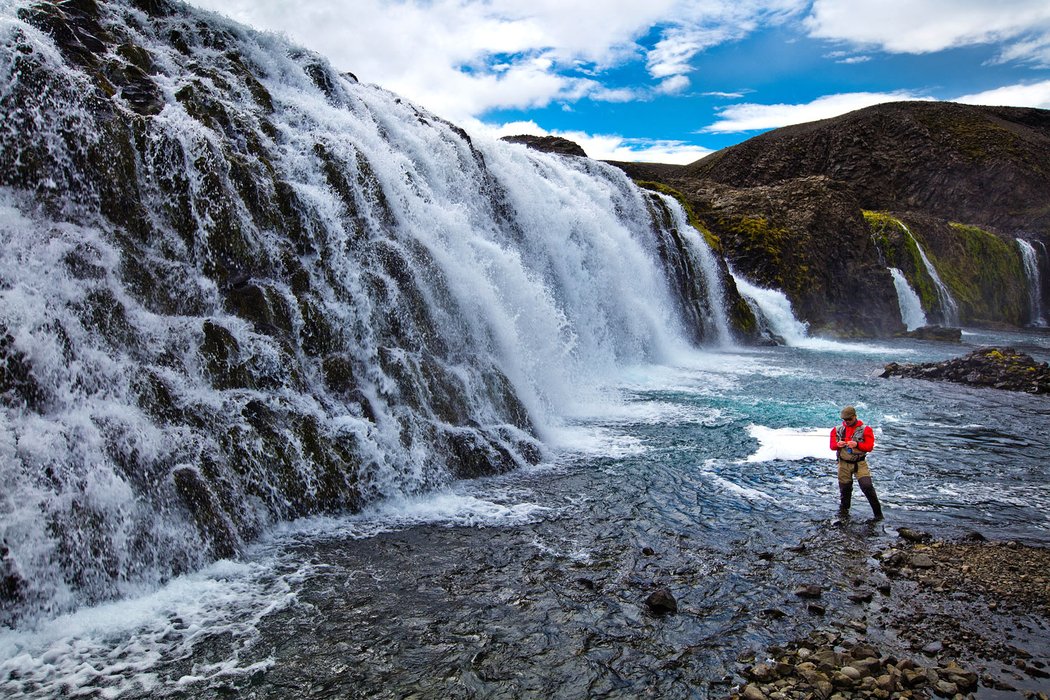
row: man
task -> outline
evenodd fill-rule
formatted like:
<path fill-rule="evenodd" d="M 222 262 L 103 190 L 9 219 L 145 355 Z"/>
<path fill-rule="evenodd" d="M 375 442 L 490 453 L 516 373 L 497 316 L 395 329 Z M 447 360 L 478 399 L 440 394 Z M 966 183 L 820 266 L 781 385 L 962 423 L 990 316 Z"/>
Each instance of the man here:
<path fill-rule="evenodd" d="M 840 498 L 840 515 L 848 516 L 853 488 L 853 475 L 856 474 L 858 482 L 872 509 L 875 520 L 881 520 L 883 516 L 880 504 L 873 485 L 866 456 L 874 447 L 874 435 L 872 429 L 857 418 L 856 409 L 852 406 L 845 406 L 841 411 L 842 424 L 831 431 L 830 448 L 837 452 L 838 464 L 838 478 Z"/>

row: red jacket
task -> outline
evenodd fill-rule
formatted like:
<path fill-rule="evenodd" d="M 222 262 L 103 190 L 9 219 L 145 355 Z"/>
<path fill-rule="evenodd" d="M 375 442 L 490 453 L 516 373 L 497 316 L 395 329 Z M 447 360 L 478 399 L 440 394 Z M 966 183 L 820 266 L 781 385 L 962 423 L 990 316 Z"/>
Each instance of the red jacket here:
<path fill-rule="evenodd" d="M 871 427 L 866 425 L 858 419 L 853 427 L 846 425 L 843 421 L 844 431 L 844 441 L 848 442 L 854 439 L 854 434 L 861 430 L 857 446 L 861 451 L 868 452 L 872 451 L 874 446 L 874 435 Z M 836 451 L 839 449 L 837 445 L 838 438 L 837 433 L 837 429 L 832 429 L 830 435 L 830 448 Z"/>

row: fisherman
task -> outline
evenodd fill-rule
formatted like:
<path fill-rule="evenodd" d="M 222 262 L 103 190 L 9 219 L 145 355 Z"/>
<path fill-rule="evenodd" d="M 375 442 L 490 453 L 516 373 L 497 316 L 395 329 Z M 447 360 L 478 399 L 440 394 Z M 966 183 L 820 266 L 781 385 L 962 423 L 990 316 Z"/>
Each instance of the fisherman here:
<path fill-rule="evenodd" d="M 881 520 L 883 516 L 880 503 L 873 485 L 866 455 L 874 448 L 874 435 L 872 429 L 857 418 L 856 409 L 851 405 L 847 405 L 841 411 L 842 424 L 831 430 L 829 447 L 837 453 L 840 502 L 839 514 L 843 517 L 848 516 L 853 488 L 853 477 L 856 473 L 858 483 L 872 509 L 875 520 Z"/>

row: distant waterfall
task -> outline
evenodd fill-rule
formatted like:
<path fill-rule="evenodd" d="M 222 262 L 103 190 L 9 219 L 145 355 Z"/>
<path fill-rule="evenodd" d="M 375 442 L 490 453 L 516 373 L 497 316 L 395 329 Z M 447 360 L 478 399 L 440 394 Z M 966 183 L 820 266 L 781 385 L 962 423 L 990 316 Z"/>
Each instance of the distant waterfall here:
<path fill-rule="evenodd" d="M 377 499 L 435 488 L 456 477 L 486 474 L 536 462 L 561 422 L 626 365 L 667 360 L 697 336 L 687 331 L 660 255 L 662 224 L 655 224 L 650 200 L 618 169 L 589 159 L 559 157 L 469 135 L 390 93 L 338 74 L 324 60 L 272 36 L 184 6 L 112 0 L 95 4 L 29 3 L 0 23 L 0 481 L 0 625 L 26 611 L 54 614 L 88 603 L 142 591 L 215 558 L 231 556 L 273 522 L 310 513 L 345 511 Z M 674 202 L 667 202 L 681 234 L 704 267 L 712 255 Z M 706 277 L 719 343 L 728 337 L 718 275 Z M 48 27 L 75 25 L 78 32 L 49 32 Z"/>
<path fill-rule="evenodd" d="M 734 272 L 733 277 L 739 292 L 756 306 L 759 313 L 774 334 L 782 338 L 787 345 L 802 345 L 808 338 L 808 325 L 798 320 L 793 311 L 789 300 L 782 291 L 759 287 Z"/>
<path fill-rule="evenodd" d="M 927 325 L 927 320 L 918 295 L 910 285 L 901 271 L 895 268 L 889 268 L 897 293 L 901 314 L 902 321 L 909 331 Z"/>
<path fill-rule="evenodd" d="M 903 222 L 899 222 L 901 226 L 914 243 L 927 273 L 935 285 L 940 303 L 943 323 L 947 326 L 958 326 L 959 322 L 958 308 L 957 304 L 942 281 L 932 263 L 919 243 L 910 230 Z"/>
<path fill-rule="evenodd" d="M 687 215 L 681 204 L 673 197 L 661 194 L 661 198 L 672 214 L 676 229 L 688 244 L 688 250 L 702 275 L 698 281 L 702 284 L 706 303 L 706 312 L 707 327 L 713 328 L 716 343 L 723 346 L 732 344 L 725 289 L 716 257 L 710 246 L 701 233 L 689 223 Z"/>
<path fill-rule="evenodd" d="M 1020 250 L 1027 279 L 1030 302 L 1030 321 L 1033 326 L 1047 326 L 1042 310 L 1042 282 L 1036 250 L 1031 243 L 1021 238 L 1016 238 Z"/>

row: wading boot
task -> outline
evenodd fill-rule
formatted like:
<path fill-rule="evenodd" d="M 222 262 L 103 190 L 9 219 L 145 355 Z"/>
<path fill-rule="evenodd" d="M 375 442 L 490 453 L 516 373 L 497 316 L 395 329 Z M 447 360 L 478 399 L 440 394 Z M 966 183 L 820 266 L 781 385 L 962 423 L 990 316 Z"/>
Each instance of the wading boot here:
<path fill-rule="evenodd" d="M 875 520 L 883 520 L 883 515 L 880 503 L 870 478 L 862 478 L 858 479 L 860 487 L 871 507 L 873 514 Z"/>
<path fill-rule="evenodd" d="M 840 500 L 839 515 L 842 517 L 848 517 L 850 508 L 853 487 L 852 483 L 848 484 L 840 484 L 839 485 Z"/>

